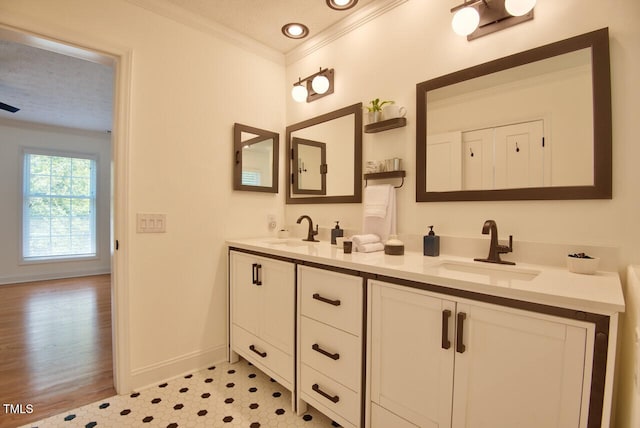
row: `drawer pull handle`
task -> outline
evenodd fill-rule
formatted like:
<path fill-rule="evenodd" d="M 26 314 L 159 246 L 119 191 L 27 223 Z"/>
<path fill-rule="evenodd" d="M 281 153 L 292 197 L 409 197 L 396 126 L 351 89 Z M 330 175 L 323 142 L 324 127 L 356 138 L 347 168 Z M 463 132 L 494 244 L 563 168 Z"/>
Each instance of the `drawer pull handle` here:
<path fill-rule="evenodd" d="M 339 400 L 339 396 L 332 396 L 321 390 L 318 384 L 313 384 L 312 389 L 316 392 L 324 397 L 334 403 L 337 403 Z"/>
<path fill-rule="evenodd" d="M 459 353 L 465 353 L 466 347 L 463 342 L 463 328 L 464 322 L 466 318 L 466 313 L 460 311 L 457 315 L 457 336 L 456 351 Z"/>
<path fill-rule="evenodd" d="M 260 277 L 261 264 L 256 263 L 252 263 L 252 284 L 259 286 L 263 285 L 262 284 L 262 280 L 261 282 Z"/>
<path fill-rule="evenodd" d="M 442 349 L 450 349 L 451 343 L 448 337 L 448 329 L 449 331 L 448 322 L 451 315 L 451 311 L 447 309 L 442 311 L 442 346 L 441 344 Z"/>
<path fill-rule="evenodd" d="M 316 293 L 312 295 L 313 299 L 318 300 L 325 303 L 335 306 L 339 306 L 341 305 L 341 301 L 339 300 L 332 300 L 321 296 L 317 293 Z"/>
<path fill-rule="evenodd" d="M 333 360 L 338 360 L 340 357 L 339 353 L 331 353 L 323 349 L 317 344 L 313 344 L 312 347 L 313 350 L 318 352 L 324 355 Z"/>
<path fill-rule="evenodd" d="M 250 345 L 249 348 L 252 351 L 260 356 L 260 357 L 265 358 L 267 357 L 267 353 L 265 352 L 260 352 L 260 351 L 256 349 L 254 345 Z"/>

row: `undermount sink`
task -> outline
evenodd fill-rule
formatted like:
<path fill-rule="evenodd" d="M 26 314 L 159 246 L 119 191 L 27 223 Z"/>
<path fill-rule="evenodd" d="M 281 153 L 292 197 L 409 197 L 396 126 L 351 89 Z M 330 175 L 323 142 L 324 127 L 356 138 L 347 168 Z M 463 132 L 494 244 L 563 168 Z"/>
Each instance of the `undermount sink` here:
<path fill-rule="evenodd" d="M 468 275 L 479 276 L 492 283 L 500 281 L 509 281 L 513 280 L 530 281 L 536 278 L 540 273 L 540 271 L 529 269 L 525 269 L 509 265 L 492 264 L 477 262 L 443 261 L 435 267 L 441 269 L 443 274 L 450 273 L 464 274 Z"/>
<path fill-rule="evenodd" d="M 271 245 L 280 245 L 292 247 L 308 246 L 314 244 L 314 242 L 306 241 L 301 240 L 303 239 L 297 238 L 275 238 L 273 239 L 265 240 L 264 243 Z"/>

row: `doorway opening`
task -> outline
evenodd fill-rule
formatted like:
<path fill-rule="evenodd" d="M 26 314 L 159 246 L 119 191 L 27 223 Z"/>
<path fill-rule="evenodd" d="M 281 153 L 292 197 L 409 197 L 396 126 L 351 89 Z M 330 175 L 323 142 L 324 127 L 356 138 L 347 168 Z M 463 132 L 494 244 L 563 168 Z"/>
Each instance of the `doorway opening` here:
<path fill-rule="evenodd" d="M 115 394 L 118 377 L 117 315 L 118 311 L 118 273 L 114 243 L 122 211 L 117 205 L 118 197 L 117 184 L 125 180 L 117 174 L 123 171 L 112 131 L 116 125 L 114 102 L 118 92 L 116 85 L 120 58 L 0 26 L 0 56 L 2 64 L 0 71 L 1 103 L 10 105 L 16 112 L 4 109 L 0 110 L 0 126 L 12 132 L 0 132 L 13 141 L 12 194 L 16 202 L 8 221 L 13 231 L 13 253 L 0 252 L 0 292 L 8 299 L 0 299 L 0 317 L 12 317 L 13 333 L 5 335 L 1 353 L 11 349 L 9 363 L 0 369 L 0 390 L 7 392 L 11 387 L 12 395 L 3 397 L 13 413 L 0 418 L 0 426 L 28 423 Z M 54 145 L 43 148 L 95 156 L 101 163 L 97 165 L 95 223 L 96 252 L 89 257 L 50 258 L 45 260 L 25 260 L 23 248 L 25 221 L 23 198 L 23 172 L 24 146 L 32 149 L 47 145 L 48 140 Z M 47 233 L 52 239 L 75 226 L 84 227 L 81 216 L 66 211 L 67 225 L 61 223 L 58 215 L 49 215 Z M 53 93 L 39 101 L 28 90 L 46 83 L 53 87 Z M 49 181 L 64 187 L 64 175 L 49 172 Z M 77 363 L 62 371 L 61 366 L 65 359 Z M 56 364 L 45 357 L 54 356 L 62 359 Z M 105 75 L 110 79 L 109 88 L 104 87 Z M 65 396 L 67 390 L 74 390 L 74 396 Z M 109 114 L 108 121 L 103 118 L 105 109 Z M 81 141 L 89 142 L 87 147 L 81 147 Z M 37 90 L 39 97 L 47 91 Z M 68 79 L 74 92 L 70 93 Z"/>

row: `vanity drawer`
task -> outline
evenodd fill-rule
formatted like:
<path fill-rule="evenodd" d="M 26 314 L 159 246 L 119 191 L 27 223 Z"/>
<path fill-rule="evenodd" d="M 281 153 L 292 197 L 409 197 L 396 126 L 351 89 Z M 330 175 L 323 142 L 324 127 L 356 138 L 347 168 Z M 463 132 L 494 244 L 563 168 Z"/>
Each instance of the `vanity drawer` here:
<path fill-rule="evenodd" d="M 302 316 L 300 330 L 301 362 L 313 368 L 357 392 L 361 389 L 361 371 L 362 352 L 361 339 L 355 336 L 309 318 Z"/>
<path fill-rule="evenodd" d="M 344 424 L 336 415 L 344 419 L 355 426 L 360 426 L 360 395 L 330 378 L 302 363 L 301 370 L 301 398 L 308 403 L 344 426 Z"/>
<path fill-rule="evenodd" d="M 300 285 L 301 301 L 301 314 L 308 317 L 333 326 L 357 336 L 361 335 L 362 325 L 363 285 L 363 279 L 359 277 L 305 266 L 298 266 L 298 280 Z"/>
<path fill-rule="evenodd" d="M 291 390 L 293 389 L 294 360 L 292 355 L 288 355 L 277 348 L 234 324 L 232 327 L 232 350 L 239 354 L 269 375 L 273 377 L 284 386 Z"/>

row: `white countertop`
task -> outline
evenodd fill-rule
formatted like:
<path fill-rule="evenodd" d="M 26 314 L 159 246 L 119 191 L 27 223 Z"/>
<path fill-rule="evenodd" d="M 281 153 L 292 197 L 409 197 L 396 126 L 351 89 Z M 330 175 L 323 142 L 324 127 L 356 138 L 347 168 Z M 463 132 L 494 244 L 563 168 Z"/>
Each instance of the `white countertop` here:
<path fill-rule="evenodd" d="M 607 315 L 624 311 L 625 305 L 619 275 L 614 272 L 598 272 L 593 275 L 576 274 L 562 268 L 519 263 L 515 267 L 476 262 L 469 258 L 442 254 L 438 257 L 429 257 L 417 252 L 406 252 L 401 256 L 386 255 L 382 252 L 346 254 L 341 250 L 327 242 L 307 243 L 298 238 L 280 239 L 266 237 L 253 239 L 227 240 L 227 246 L 304 261 L 425 283 L 506 298 Z M 525 279 L 515 279 L 538 273 Z"/>

